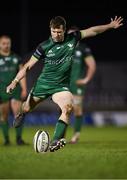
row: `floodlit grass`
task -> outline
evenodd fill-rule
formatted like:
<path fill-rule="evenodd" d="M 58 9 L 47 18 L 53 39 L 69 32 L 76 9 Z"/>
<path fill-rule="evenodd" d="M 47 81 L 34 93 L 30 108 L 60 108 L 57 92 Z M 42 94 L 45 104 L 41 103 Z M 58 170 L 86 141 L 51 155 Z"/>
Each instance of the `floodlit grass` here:
<path fill-rule="evenodd" d="M 0 178 L 7 178 L 11 179 L 16 178 L 26 178 L 54 179 L 85 179 L 89 178 L 104 179 L 109 179 L 113 178 L 118 179 L 127 178 L 127 127 L 120 127 L 122 128 L 114 127 L 97 128 L 93 127 L 83 127 L 82 131 L 81 138 L 78 144 L 73 145 L 67 144 L 66 147 L 54 153 L 36 154 L 34 151 L 32 142 L 35 132 L 42 127 L 25 127 L 23 136 L 25 140 L 31 144 L 28 146 L 24 146 L 20 147 L 15 144 L 15 133 L 13 128 L 10 132 L 12 145 L 8 147 L 4 147 L 0 141 Z M 50 131 L 49 132 L 52 137 L 54 127 L 44 127 L 44 130 Z M 72 134 L 72 128 L 69 127 L 67 134 L 67 139 L 68 141 Z"/>

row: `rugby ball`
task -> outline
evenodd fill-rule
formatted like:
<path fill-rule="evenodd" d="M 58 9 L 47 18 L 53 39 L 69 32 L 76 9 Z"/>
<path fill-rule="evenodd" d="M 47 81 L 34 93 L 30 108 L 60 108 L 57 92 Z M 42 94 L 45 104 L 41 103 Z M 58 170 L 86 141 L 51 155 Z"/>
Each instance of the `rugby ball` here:
<path fill-rule="evenodd" d="M 34 137 L 33 141 L 34 147 L 35 152 L 39 153 L 43 152 L 47 152 L 47 151 L 49 147 L 50 141 L 49 135 L 47 131 L 38 130 L 35 134 Z"/>

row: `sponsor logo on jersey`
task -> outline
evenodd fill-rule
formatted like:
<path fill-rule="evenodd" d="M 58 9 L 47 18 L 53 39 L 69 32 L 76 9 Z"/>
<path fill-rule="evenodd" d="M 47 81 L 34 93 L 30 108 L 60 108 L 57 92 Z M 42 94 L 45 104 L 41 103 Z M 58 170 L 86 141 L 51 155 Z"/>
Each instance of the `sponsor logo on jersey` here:
<path fill-rule="evenodd" d="M 63 87 L 64 90 L 70 90 L 66 87 Z"/>
<path fill-rule="evenodd" d="M 5 57 L 5 61 L 10 61 L 11 59 L 11 57 Z"/>
<path fill-rule="evenodd" d="M 48 53 L 52 53 L 54 51 L 50 50 L 49 49 Z"/>
<path fill-rule="evenodd" d="M 52 59 L 45 58 L 45 63 L 47 63 L 51 65 L 56 65 L 68 62 L 71 62 L 72 60 L 72 56 L 70 57 L 65 57 L 61 59 L 51 60 Z"/>
<path fill-rule="evenodd" d="M 61 48 L 59 45 L 56 49 L 57 49 L 57 50 Z"/>
<path fill-rule="evenodd" d="M 18 60 L 17 58 L 13 58 L 13 63 L 16 64 L 17 64 Z"/>
<path fill-rule="evenodd" d="M 52 57 L 55 56 L 55 52 L 54 54 L 52 50 L 49 50 L 46 56 L 48 57 Z"/>
<path fill-rule="evenodd" d="M 74 45 L 70 43 L 66 45 L 69 47 L 72 48 L 73 46 Z"/>
<path fill-rule="evenodd" d="M 4 65 L 5 63 L 3 59 L 0 59 L 0 65 Z"/>

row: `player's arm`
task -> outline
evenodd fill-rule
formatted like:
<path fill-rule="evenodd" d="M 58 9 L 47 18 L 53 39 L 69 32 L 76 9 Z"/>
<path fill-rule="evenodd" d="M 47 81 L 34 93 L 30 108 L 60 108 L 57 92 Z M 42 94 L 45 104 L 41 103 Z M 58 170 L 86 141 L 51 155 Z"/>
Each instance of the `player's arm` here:
<path fill-rule="evenodd" d="M 18 83 L 25 77 L 27 72 L 33 67 L 38 60 L 36 57 L 32 56 L 28 62 L 21 68 L 14 79 L 11 83 L 7 88 L 6 91 L 7 93 L 11 93 L 14 88 L 15 90 L 15 88 L 17 84 Z"/>
<path fill-rule="evenodd" d="M 81 34 L 81 39 L 89 37 L 95 36 L 108 30 L 112 29 L 116 29 L 123 25 L 122 20 L 123 22 L 123 18 L 122 17 L 118 17 L 116 15 L 114 19 L 111 18 L 111 22 L 107 24 L 103 25 L 94 26 L 84 30 L 80 30 Z"/>
<path fill-rule="evenodd" d="M 85 76 L 84 79 L 81 79 L 76 82 L 78 85 L 84 85 L 88 83 L 93 77 L 95 73 L 96 69 L 96 63 L 95 58 L 91 55 L 90 55 L 85 58 L 84 59 L 85 63 L 87 67 L 87 71 Z"/>
<path fill-rule="evenodd" d="M 22 91 L 21 92 L 21 97 L 24 99 L 27 95 L 27 88 L 26 77 L 22 78 L 24 79 L 21 79 L 20 83 Z M 19 66 L 19 70 L 20 70 L 24 67 L 23 66 L 21 63 Z"/>

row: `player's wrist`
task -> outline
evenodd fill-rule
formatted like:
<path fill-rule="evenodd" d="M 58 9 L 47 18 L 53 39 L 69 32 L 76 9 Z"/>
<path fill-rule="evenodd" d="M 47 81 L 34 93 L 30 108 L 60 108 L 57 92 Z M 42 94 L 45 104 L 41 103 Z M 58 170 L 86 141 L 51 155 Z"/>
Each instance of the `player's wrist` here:
<path fill-rule="evenodd" d="M 85 78 L 84 79 L 85 84 L 86 83 L 89 82 L 89 78 L 87 77 Z"/>
<path fill-rule="evenodd" d="M 108 24 L 109 29 L 115 28 L 114 27 L 114 25 L 112 23 L 112 22 Z"/>
<path fill-rule="evenodd" d="M 16 86 L 19 82 L 19 79 L 17 78 L 16 78 L 11 82 L 14 83 Z"/>

